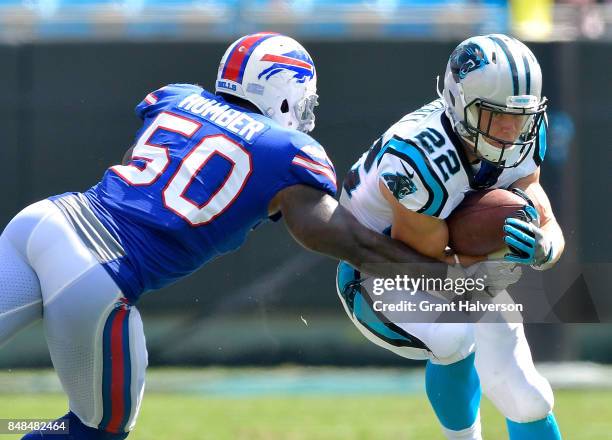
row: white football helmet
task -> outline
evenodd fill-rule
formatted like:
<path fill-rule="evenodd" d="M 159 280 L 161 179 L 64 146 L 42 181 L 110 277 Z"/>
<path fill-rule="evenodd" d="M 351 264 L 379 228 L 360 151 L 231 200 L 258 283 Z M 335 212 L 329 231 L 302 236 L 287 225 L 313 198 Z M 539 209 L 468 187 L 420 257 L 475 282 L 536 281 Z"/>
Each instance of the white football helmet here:
<path fill-rule="evenodd" d="M 274 33 L 261 32 L 240 38 L 229 47 L 222 58 L 217 75 L 216 92 L 233 95 L 248 101 L 254 105 L 264 114 L 284 127 L 296 129 L 303 132 L 309 132 L 314 128 L 315 122 L 314 107 L 318 105 L 318 96 L 316 92 L 316 72 L 313 61 L 307 51 L 296 41 L 289 37 Z"/>
<path fill-rule="evenodd" d="M 472 37 L 460 43 L 450 56 L 444 78 L 444 89 L 442 95 L 446 108 L 446 113 L 452 122 L 455 130 L 468 144 L 472 145 L 477 156 L 492 163 L 498 167 L 508 168 L 518 166 L 528 155 L 536 139 L 541 121 L 546 110 L 547 99 L 541 96 L 542 76 L 539 64 L 532 52 L 520 41 L 502 34 L 489 35 Z M 495 135 L 493 127 L 504 119 L 509 119 L 507 115 L 512 115 L 511 119 L 514 129 L 505 132 L 508 136 Z"/>

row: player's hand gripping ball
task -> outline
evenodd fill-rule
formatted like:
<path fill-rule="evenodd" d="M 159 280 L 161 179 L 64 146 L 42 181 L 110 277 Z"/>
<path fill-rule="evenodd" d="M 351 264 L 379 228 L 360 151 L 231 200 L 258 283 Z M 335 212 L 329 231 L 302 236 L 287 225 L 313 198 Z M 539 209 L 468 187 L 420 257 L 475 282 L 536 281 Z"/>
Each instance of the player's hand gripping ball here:
<path fill-rule="evenodd" d="M 485 256 L 506 248 L 504 228 L 507 219 L 517 218 L 523 215 L 521 211 L 527 203 L 524 198 L 510 191 L 502 189 L 491 189 L 469 193 L 463 201 L 452 213 L 447 219 L 447 223 L 449 230 L 449 245 L 455 253 L 470 256 Z"/>
<path fill-rule="evenodd" d="M 504 242 L 508 245 L 509 252 L 504 255 L 505 260 L 511 262 L 530 265 L 537 267 L 547 263 L 552 258 L 552 243 L 544 234 L 543 230 L 539 226 L 540 222 L 538 213 L 530 199 L 521 190 L 519 194 L 529 202 L 518 212 L 518 218 L 507 218 L 504 224 Z"/>

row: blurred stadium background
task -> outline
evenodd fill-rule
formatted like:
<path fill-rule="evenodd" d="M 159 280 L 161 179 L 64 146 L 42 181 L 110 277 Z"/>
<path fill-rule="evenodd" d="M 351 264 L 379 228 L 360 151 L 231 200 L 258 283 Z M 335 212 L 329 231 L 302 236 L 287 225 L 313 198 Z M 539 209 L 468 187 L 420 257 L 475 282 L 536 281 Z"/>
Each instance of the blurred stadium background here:
<path fill-rule="evenodd" d="M 170 82 L 191 82 L 213 90 L 217 65 L 227 45 L 240 35 L 261 30 L 279 31 L 300 39 L 312 55 L 318 68 L 320 103 L 314 137 L 324 145 L 335 164 L 340 181 L 353 162 L 383 130 L 406 113 L 435 98 L 436 75 L 442 75 L 449 53 L 458 42 L 474 33 L 507 32 L 525 40 L 537 55 L 544 71 L 544 94 L 550 98 L 550 144 L 542 178 L 569 243 L 562 264 L 545 275 L 546 289 L 567 291 L 552 320 L 564 323 L 570 310 L 572 324 L 531 324 L 526 327 L 535 357 L 557 388 L 612 387 L 611 370 L 594 364 L 612 363 L 612 297 L 610 293 L 610 195 L 612 71 L 612 2 L 531 0 L 334 0 L 123 0 L 0 0 L 0 68 L 2 138 L 0 183 L 4 190 L 0 226 L 27 204 L 55 193 L 84 190 L 95 183 L 109 165 L 119 162 L 140 124 L 132 108 L 150 91 Z M 151 367 L 210 366 L 221 367 L 194 379 L 191 373 L 151 375 L 153 391 L 198 390 L 205 394 L 258 392 L 259 388 L 279 392 L 396 392 L 421 390 L 422 383 L 400 368 L 419 366 L 376 347 L 362 337 L 345 316 L 334 291 L 335 261 L 306 252 L 291 240 L 283 225 L 265 225 L 237 252 L 212 263 L 193 276 L 162 291 L 145 296 L 139 304 L 145 326 Z M 0 351 L 0 393 L 58 392 L 57 382 L 46 373 L 22 374 L 18 369 L 51 367 L 40 324 L 25 330 Z M 223 382 L 226 367 L 269 367 L 289 364 L 301 367 L 240 374 Z M 315 366 L 352 368 L 345 370 L 309 369 Z M 271 373 L 258 382 L 252 380 L 263 372 Z M 264 436 L 243 438 L 303 438 Z M 177 375 L 188 379 L 172 382 Z"/>

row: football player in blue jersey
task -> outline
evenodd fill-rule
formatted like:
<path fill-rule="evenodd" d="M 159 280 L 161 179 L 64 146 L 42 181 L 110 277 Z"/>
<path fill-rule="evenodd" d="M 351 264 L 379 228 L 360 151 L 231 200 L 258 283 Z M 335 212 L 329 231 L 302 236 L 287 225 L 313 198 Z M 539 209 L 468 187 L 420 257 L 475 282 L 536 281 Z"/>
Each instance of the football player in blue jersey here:
<path fill-rule="evenodd" d="M 24 327 L 42 318 L 51 358 L 69 400 L 69 412 L 62 419 L 70 422 L 70 435 L 36 432 L 26 435 L 25 439 L 125 439 L 135 424 L 143 395 L 147 355 L 141 319 L 135 304 L 144 292 L 160 288 L 192 273 L 209 260 L 238 248 L 256 224 L 283 216 L 292 236 L 306 248 L 346 260 L 356 267 L 376 273 L 372 263 L 429 261 L 403 244 L 365 228 L 335 202 L 336 174 L 323 148 L 306 133 L 314 128 L 314 108 L 317 104 L 315 65 L 306 50 L 295 40 L 275 33 L 258 33 L 241 38 L 230 46 L 220 62 L 215 95 L 195 85 L 171 84 L 150 93 L 135 108 L 143 124 L 122 164 L 110 167 L 98 184 L 83 193 L 69 193 L 51 197 L 25 208 L 8 224 L 0 238 L 0 344 Z M 437 270 L 446 271 L 446 265 L 437 265 Z"/>

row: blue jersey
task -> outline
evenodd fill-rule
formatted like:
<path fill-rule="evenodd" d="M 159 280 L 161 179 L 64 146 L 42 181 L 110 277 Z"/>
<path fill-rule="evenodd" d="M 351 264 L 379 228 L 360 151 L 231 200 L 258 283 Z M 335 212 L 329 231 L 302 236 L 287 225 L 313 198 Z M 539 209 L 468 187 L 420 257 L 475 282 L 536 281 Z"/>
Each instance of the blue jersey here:
<path fill-rule="evenodd" d="M 134 300 L 144 291 L 160 288 L 191 273 L 211 259 L 238 248 L 245 240 L 249 231 L 269 217 L 268 207 L 273 197 L 282 189 L 297 184 L 309 185 L 332 195 L 336 193 L 336 178 L 333 166 L 322 147 L 308 135 L 281 127 L 269 118 L 229 103 L 197 86 L 174 83 L 149 94 L 136 108 L 137 115 L 145 122 L 137 135 L 130 163 L 109 168 L 99 183 L 84 194 L 95 216 L 123 249 L 125 254 L 103 264 L 127 297 Z"/>

